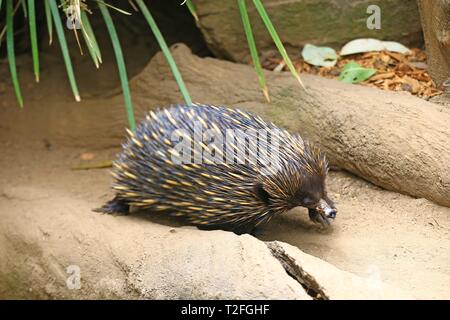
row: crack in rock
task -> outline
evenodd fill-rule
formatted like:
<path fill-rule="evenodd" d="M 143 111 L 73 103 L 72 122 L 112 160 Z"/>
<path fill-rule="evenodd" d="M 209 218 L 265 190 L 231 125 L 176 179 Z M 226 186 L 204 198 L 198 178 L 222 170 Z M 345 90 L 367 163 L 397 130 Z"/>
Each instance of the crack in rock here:
<path fill-rule="evenodd" d="M 315 300 L 329 300 L 329 298 L 321 286 L 314 277 L 305 271 L 303 269 L 297 262 L 297 261 L 286 253 L 282 246 L 280 246 L 277 242 L 273 241 L 271 242 L 265 242 L 271 253 L 281 264 L 285 270 L 288 275 L 298 282 L 299 282 L 309 296 L 310 296 Z"/>

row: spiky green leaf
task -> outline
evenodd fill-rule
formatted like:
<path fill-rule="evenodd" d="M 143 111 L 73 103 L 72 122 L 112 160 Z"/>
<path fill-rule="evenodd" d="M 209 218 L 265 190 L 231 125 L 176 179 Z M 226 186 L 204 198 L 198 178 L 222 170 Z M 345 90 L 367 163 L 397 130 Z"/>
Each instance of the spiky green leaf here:
<path fill-rule="evenodd" d="M 27 18 L 27 11 L 28 11 L 27 9 L 26 0 L 19 0 L 21 4 L 23 12 L 25 18 Z"/>
<path fill-rule="evenodd" d="M 23 107 L 23 99 L 21 93 L 17 72 L 14 47 L 14 36 L 13 13 L 13 0 L 6 0 L 6 36 L 7 54 L 11 77 L 13 84 L 17 100 L 21 108 Z"/>
<path fill-rule="evenodd" d="M 97 68 L 99 68 L 99 64 L 102 63 L 102 59 L 100 49 L 92 28 L 90 24 L 89 19 L 84 9 L 81 13 L 82 29 L 83 36 L 84 38 L 90 54 Z"/>
<path fill-rule="evenodd" d="M 34 71 L 36 82 L 39 82 L 39 68 L 40 70 L 39 63 L 38 42 L 36 24 L 35 1 L 33 0 L 28 0 L 28 14 L 29 20 L 30 36 L 32 52 L 33 64 Z"/>
<path fill-rule="evenodd" d="M 255 69 L 258 76 L 260 86 L 267 101 L 270 102 L 270 98 L 268 90 L 266 83 L 264 73 L 260 61 L 254 38 L 252 29 L 250 21 L 248 14 L 245 0 L 238 0 L 238 4 L 246 36 L 249 48 Z"/>
<path fill-rule="evenodd" d="M 259 14 L 263 21 L 263 22 L 272 38 L 277 48 L 285 62 L 292 74 L 297 80 L 302 87 L 306 90 L 301 80 L 299 75 L 287 53 L 285 48 L 281 41 L 281 40 L 266 11 L 263 5 L 260 0 L 252 0 Z"/>
<path fill-rule="evenodd" d="M 49 43 L 51 46 L 53 39 L 53 26 L 52 15 L 48 0 L 44 0 L 45 14 L 46 15 L 47 27 L 49 38 Z"/>
<path fill-rule="evenodd" d="M 112 43 L 118 67 L 120 79 L 122 87 L 129 125 L 132 130 L 136 129 L 135 128 L 135 121 L 133 108 L 130 91 L 129 89 L 128 78 L 124 60 L 122 51 L 118 36 L 113 22 L 110 14 L 106 6 L 103 2 L 97 2 L 108 30 Z"/>
<path fill-rule="evenodd" d="M 186 3 L 186 7 L 187 5 L 188 9 L 193 17 L 197 21 L 199 20 L 198 17 L 195 6 L 191 0 L 187 0 Z"/>
<path fill-rule="evenodd" d="M 64 32 L 59 12 L 58 7 L 55 0 L 48 0 L 49 4 L 52 14 L 53 20 L 61 49 L 66 68 L 67 73 L 71 87 L 72 91 L 76 101 L 80 101 L 80 97 L 77 84 L 76 82 L 72 64 Z"/>
<path fill-rule="evenodd" d="M 163 53 L 167 61 L 176 81 L 186 103 L 186 104 L 190 105 L 192 104 L 192 100 L 182 78 L 177 66 L 169 49 L 158 27 L 149 10 L 145 4 L 142 0 L 135 0 L 147 21 L 153 33 L 156 38 Z"/>

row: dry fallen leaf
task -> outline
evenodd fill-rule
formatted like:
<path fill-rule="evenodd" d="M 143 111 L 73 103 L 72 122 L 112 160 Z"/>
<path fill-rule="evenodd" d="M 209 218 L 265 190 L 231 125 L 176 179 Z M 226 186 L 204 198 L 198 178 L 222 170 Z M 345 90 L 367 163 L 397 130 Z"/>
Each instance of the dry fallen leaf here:
<path fill-rule="evenodd" d="M 389 79 L 394 77 L 395 75 L 395 73 L 393 72 L 386 72 L 388 73 L 384 73 L 378 74 L 369 79 L 372 81 L 375 81 L 383 79 Z"/>

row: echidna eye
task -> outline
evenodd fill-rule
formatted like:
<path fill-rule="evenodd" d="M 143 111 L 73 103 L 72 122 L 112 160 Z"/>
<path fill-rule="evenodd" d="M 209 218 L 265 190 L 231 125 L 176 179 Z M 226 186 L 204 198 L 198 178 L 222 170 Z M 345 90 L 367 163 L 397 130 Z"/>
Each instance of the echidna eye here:
<path fill-rule="evenodd" d="M 305 197 L 302 202 L 305 206 L 312 206 L 316 204 L 317 202 L 316 200 L 311 197 Z"/>

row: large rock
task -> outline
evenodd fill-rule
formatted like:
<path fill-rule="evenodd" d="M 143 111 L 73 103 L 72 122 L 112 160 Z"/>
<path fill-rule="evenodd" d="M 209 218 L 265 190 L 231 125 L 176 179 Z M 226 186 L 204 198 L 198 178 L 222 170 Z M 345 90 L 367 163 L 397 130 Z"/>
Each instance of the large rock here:
<path fill-rule="evenodd" d="M 275 241 L 266 243 L 272 253 L 282 264 L 288 273 L 302 285 L 310 295 L 318 299 L 322 298 L 334 300 L 353 299 L 399 299 L 412 298 L 401 290 L 383 283 L 377 270 L 373 270 L 367 278 L 358 277 L 351 273 L 343 271 L 325 261 L 304 253 L 293 246 L 282 242 Z M 346 288 L 351 288 L 351 290 L 346 290 Z"/>
<path fill-rule="evenodd" d="M 0 251 L 2 258 L 0 262 L 0 298 L 102 298 L 196 299 L 310 299 L 300 284 L 289 276 L 278 261 L 274 259 L 264 242 L 250 236 L 237 236 L 232 233 L 220 231 L 201 231 L 189 228 L 177 229 L 153 223 L 140 217 L 116 217 L 96 214 L 91 211 L 97 204 L 87 200 L 77 199 L 66 193 L 55 190 L 51 194 L 29 186 L 6 187 L 2 185 L 0 191 L 5 197 L 0 197 Z M 80 286 L 70 277 L 77 269 L 80 273 Z M 33 205 L 25 211 L 19 209 L 24 201 L 32 201 Z"/>
<path fill-rule="evenodd" d="M 364 0 L 360 1 L 346 0 L 296 0 L 290 1 L 278 0 L 262 1 L 270 17 L 282 40 L 289 49 L 298 49 L 307 43 L 329 45 L 337 47 L 355 38 L 368 37 L 400 41 L 407 45 L 419 45 L 422 41 L 422 32 L 416 0 Z M 249 59 L 249 52 L 236 1 L 221 1 L 197 0 L 195 2 L 200 20 L 199 25 L 210 49 L 218 56 L 237 61 L 244 61 Z M 270 37 L 251 1 L 247 1 L 250 18 L 258 47 L 263 51 L 274 48 L 273 42 Z M 371 30 L 367 28 L 366 21 L 369 16 L 366 9 L 370 5 L 378 5 L 381 9 L 381 30 Z"/>
<path fill-rule="evenodd" d="M 408 297 L 399 290 L 377 281 L 382 291 L 374 291 L 370 282 L 336 268 L 330 264 L 308 255 L 296 248 L 279 242 L 266 243 L 248 235 L 238 236 L 230 232 L 220 231 L 201 231 L 194 228 L 175 228 L 150 222 L 142 213 L 136 215 L 117 217 L 92 213 L 91 209 L 97 205 L 90 199 L 79 199 L 67 192 L 56 190 L 44 190 L 27 184 L 14 186 L 0 185 L 0 255 L 0 298 L 74 298 L 78 299 L 113 298 L 142 299 L 310 299 L 370 298 L 375 299 Z M 61 181 L 69 173 L 60 171 Z M 323 293 L 318 298 L 316 291 Z"/>

